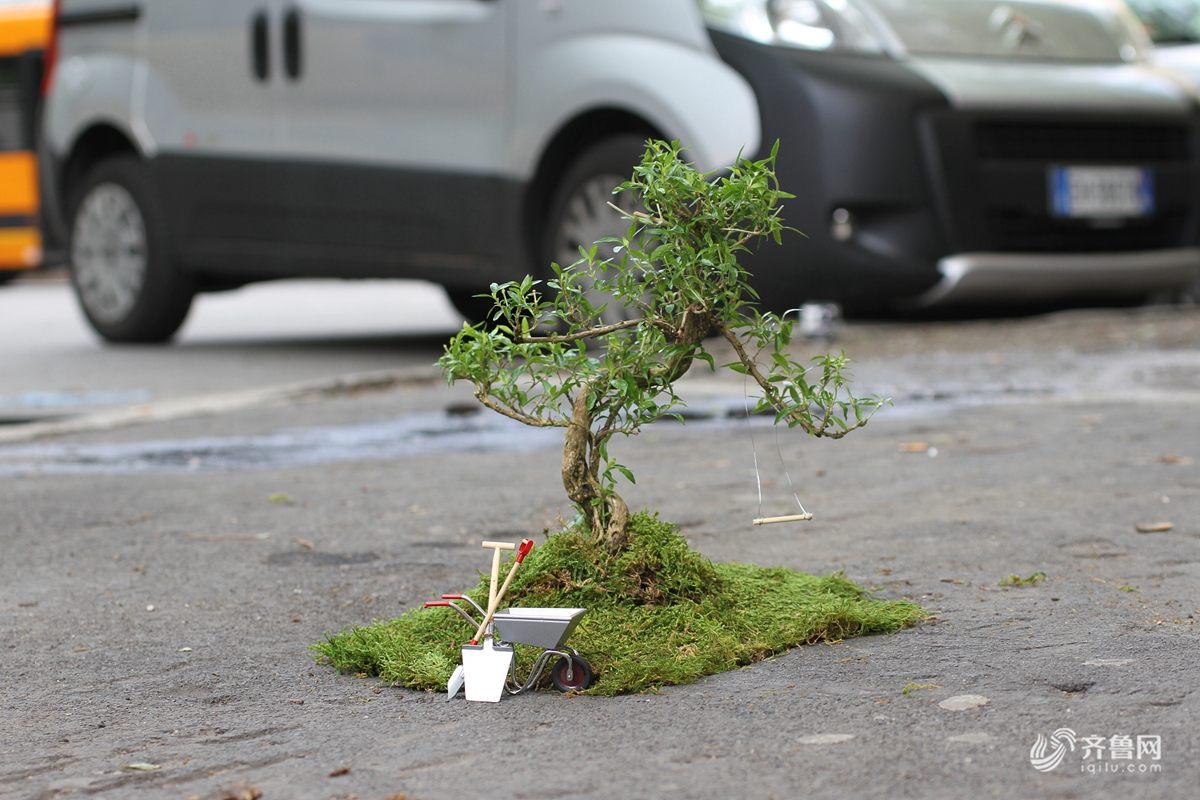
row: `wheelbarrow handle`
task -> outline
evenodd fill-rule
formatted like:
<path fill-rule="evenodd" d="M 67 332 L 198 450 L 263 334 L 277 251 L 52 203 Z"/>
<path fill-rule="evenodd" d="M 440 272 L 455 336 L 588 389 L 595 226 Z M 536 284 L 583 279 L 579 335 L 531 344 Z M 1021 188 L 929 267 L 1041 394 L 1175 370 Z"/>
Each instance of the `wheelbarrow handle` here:
<path fill-rule="evenodd" d="M 423 604 L 423 608 L 436 607 L 448 607 L 452 608 L 472 625 L 476 624 L 475 619 L 468 613 L 454 603 L 446 600 L 440 601 L 428 601 Z"/>
<path fill-rule="evenodd" d="M 481 615 L 485 615 L 486 613 L 485 609 L 468 596 L 460 594 L 443 594 L 441 596 L 443 600 L 464 600 L 470 603 Z"/>

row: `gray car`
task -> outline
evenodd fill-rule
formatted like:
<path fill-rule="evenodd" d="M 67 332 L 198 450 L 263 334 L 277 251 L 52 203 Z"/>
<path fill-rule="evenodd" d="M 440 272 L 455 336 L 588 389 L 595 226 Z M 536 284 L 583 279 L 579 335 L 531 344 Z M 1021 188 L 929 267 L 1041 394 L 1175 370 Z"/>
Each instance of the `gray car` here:
<path fill-rule="evenodd" d="M 1128 299 L 1189 284 L 1200 272 L 1196 94 L 1185 82 L 1147 62 L 1148 41 L 1127 7 L 1115 0 L 423 0 L 62 0 L 48 64 L 46 206 L 65 218 L 72 274 L 82 307 L 99 334 L 116 341 L 164 341 L 181 325 L 195 293 L 295 276 L 424 278 L 441 284 L 468 319 L 487 313 L 477 294 L 493 282 L 547 273 L 550 261 L 573 261 L 578 247 L 625 229 L 606 201 L 637 159 L 647 138 L 680 139 L 699 168 L 715 171 L 781 143 L 778 170 L 789 224 L 803 231 L 749 259 L 764 306 L 782 311 L 810 300 L 835 300 L 854 310 L 1076 298 Z"/>

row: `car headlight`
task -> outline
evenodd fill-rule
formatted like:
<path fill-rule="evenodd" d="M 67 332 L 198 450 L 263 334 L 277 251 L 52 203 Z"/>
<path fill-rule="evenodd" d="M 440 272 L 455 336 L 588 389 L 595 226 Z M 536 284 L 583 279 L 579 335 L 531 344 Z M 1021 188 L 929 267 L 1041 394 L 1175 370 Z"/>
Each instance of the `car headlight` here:
<path fill-rule="evenodd" d="M 710 27 L 763 43 L 810 50 L 843 51 L 880 54 L 885 50 L 882 38 L 860 9 L 849 0 L 698 0 L 704 19 Z"/>

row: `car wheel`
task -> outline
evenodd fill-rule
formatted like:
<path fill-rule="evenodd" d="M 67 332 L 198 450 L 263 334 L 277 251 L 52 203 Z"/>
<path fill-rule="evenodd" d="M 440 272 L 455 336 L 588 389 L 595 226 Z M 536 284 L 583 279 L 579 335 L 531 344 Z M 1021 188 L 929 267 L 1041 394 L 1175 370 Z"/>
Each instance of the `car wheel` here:
<path fill-rule="evenodd" d="M 542 243 L 542 263 L 547 270 L 551 261 L 565 267 L 580 260 L 580 248 L 588 249 L 600 239 L 626 235 L 630 223 L 609 202 L 627 210 L 636 210 L 630 193 L 614 195 L 613 190 L 631 177 L 634 167 L 639 164 L 645 149 L 645 136 L 624 135 L 604 140 L 583 152 L 561 179 L 552 200 Z M 596 307 L 607 304 L 600 316 L 603 324 L 610 324 L 637 317 L 637 309 L 629 308 L 598 292 L 588 291 L 588 300 Z M 612 243 L 600 243 L 597 255 L 600 260 L 617 257 Z"/>
<path fill-rule="evenodd" d="M 70 229 L 69 266 L 77 298 L 92 327 L 105 339 L 115 342 L 161 342 L 169 339 L 184 322 L 195 292 L 191 277 L 173 268 L 167 255 L 166 236 L 160 210 L 141 161 L 132 156 L 121 156 L 100 162 L 89 172 L 73 194 L 69 212 Z"/>
<path fill-rule="evenodd" d="M 447 288 L 446 293 L 451 303 L 460 314 L 469 322 L 473 324 L 489 321 L 491 311 L 495 306 L 490 297 L 479 297 L 475 295 L 488 293 L 488 289 L 475 290 L 453 289 Z"/>
<path fill-rule="evenodd" d="M 0 271 L 0 286 L 1 286 L 13 280 L 17 277 L 18 273 L 14 271 Z"/>

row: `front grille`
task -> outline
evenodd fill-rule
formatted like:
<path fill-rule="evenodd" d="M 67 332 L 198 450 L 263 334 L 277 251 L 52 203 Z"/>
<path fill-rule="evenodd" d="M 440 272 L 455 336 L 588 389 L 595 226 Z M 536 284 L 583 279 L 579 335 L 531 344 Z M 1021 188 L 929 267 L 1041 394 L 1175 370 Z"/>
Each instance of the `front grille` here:
<path fill-rule="evenodd" d="M 981 122 L 976 124 L 975 131 L 978 157 L 988 160 L 1018 160 L 1063 161 L 1076 163 L 1114 161 L 1134 162 L 1187 160 L 1189 156 L 1189 132 L 1186 127 L 1169 125 L 1089 124 L 1041 124 L 1005 122 Z"/>
<path fill-rule="evenodd" d="M 1149 250 L 1179 246 L 1185 221 L 1184 213 L 1163 213 L 1147 219 L 1128 220 L 1120 227 L 1110 228 L 1096 227 L 1085 220 L 1066 220 L 1018 212 L 991 211 L 987 212 L 986 223 L 995 250 L 1011 252 L 1096 252 Z"/>

